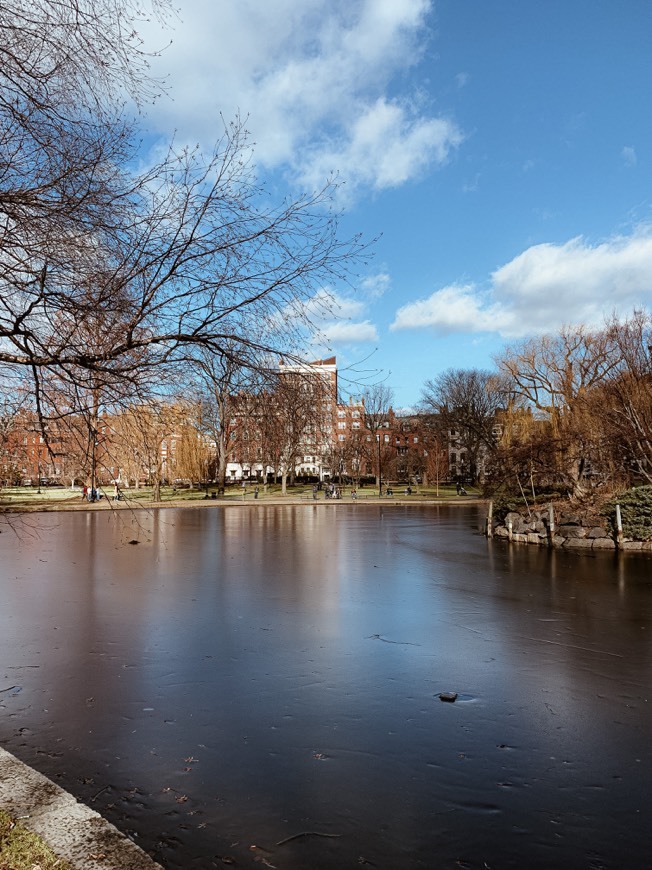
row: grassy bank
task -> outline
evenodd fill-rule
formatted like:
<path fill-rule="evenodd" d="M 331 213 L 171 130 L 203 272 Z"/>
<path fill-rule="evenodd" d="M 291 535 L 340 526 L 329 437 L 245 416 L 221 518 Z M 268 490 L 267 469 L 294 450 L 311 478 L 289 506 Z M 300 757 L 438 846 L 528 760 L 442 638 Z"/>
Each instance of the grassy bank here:
<path fill-rule="evenodd" d="M 161 487 L 161 504 L 190 505 L 210 502 L 224 504 L 251 503 L 280 503 L 313 500 L 313 488 L 311 484 L 289 487 L 284 495 L 279 484 L 266 486 L 259 485 L 257 497 L 255 493 L 255 485 L 227 487 L 224 495 L 218 495 L 216 485 L 201 489 L 177 488 L 170 486 Z M 7 487 L 0 490 L 0 510 L 18 510 L 58 509 L 93 507 L 83 498 L 81 490 L 62 487 L 41 487 L 40 493 L 36 487 Z M 392 495 L 388 497 L 384 484 L 382 501 L 422 502 L 426 499 L 459 501 L 479 497 L 479 492 L 471 487 L 467 488 L 468 496 L 458 496 L 455 486 L 413 487 L 410 496 L 405 493 L 405 485 L 392 487 Z M 153 492 L 151 487 L 121 489 L 122 505 L 144 506 L 153 504 Z M 379 500 L 378 487 L 366 486 L 356 489 L 356 501 Z M 103 496 L 98 506 L 113 504 L 113 487 L 109 486 L 105 490 L 99 489 Z M 341 502 L 353 502 L 352 486 L 341 487 Z M 325 491 L 317 492 L 318 501 L 325 501 Z"/>
<path fill-rule="evenodd" d="M 57 857 L 47 845 L 37 836 L 29 831 L 18 821 L 13 820 L 6 812 L 0 809 L 0 870 L 46 870 L 70 870 L 70 865 L 62 859 Z"/>

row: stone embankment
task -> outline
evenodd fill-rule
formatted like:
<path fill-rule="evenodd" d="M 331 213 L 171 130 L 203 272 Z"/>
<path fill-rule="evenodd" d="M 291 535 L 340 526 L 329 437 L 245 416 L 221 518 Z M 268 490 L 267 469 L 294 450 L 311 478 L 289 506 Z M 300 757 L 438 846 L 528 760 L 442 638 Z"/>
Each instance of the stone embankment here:
<path fill-rule="evenodd" d="M 557 548 L 603 550 L 625 550 L 652 551 L 652 540 L 640 541 L 628 539 L 617 533 L 615 535 L 608 530 L 606 520 L 600 524 L 595 518 L 585 517 L 575 513 L 565 513 L 556 511 L 550 506 L 523 514 L 515 511 L 509 512 L 501 522 L 496 522 L 492 516 L 491 505 L 487 521 L 487 535 L 519 542 Z"/>

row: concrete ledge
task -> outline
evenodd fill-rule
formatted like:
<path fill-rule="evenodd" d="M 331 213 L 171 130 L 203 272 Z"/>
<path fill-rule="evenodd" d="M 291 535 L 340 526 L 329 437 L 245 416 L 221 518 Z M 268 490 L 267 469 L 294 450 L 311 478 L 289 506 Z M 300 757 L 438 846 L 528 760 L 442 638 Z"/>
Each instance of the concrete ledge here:
<path fill-rule="evenodd" d="M 0 747 L 0 806 L 13 817 L 19 819 L 24 826 L 42 838 L 56 854 L 67 861 L 76 870 L 162 870 L 161 866 L 96 812 L 87 807 L 46 777 L 26 765 Z"/>

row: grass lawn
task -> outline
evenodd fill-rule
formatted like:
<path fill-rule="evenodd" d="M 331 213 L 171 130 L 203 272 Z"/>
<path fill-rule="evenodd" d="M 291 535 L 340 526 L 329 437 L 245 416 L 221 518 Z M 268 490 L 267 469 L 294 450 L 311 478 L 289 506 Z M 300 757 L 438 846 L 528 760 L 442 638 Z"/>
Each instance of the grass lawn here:
<path fill-rule="evenodd" d="M 70 870 L 70 865 L 62 859 L 57 857 L 40 838 L 26 829 L 20 822 L 16 822 L 5 812 L 0 809 L 0 870 L 59 870 Z"/>
<path fill-rule="evenodd" d="M 288 486 L 286 494 L 282 493 L 280 484 L 258 485 L 258 498 L 255 497 L 256 484 L 249 484 L 244 488 L 240 485 L 227 486 L 224 496 L 217 496 L 217 485 L 208 485 L 208 496 L 205 488 L 175 488 L 168 486 L 161 486 L 161 502 L 205 502 L 214 498 L 220 503 L 246 503 L 303 499 L 313 500 L 312 484 Z M 43 506 L 51 507 L 82 504 L 82 494 L 79 488 L 73 489 L 66 487 L 41 487 L 39 492 L 37 487 L 5 487 L 0 490 L 0 506 L 6 510 L 32 508 Z M 430 499 L 463 500 L 452 485 L 428 486 L 413 486 L 411 496 L 405 496 L 405 484 L 392 485 L 393 496 L 386 496 L 386 484 L 383 484 L 383 500 L 391 498 L 419 502 L 424 498 Z M 120 489 L 126 504 L 152 504 L 152 488 L 145 486 L 138 488 Z M 358 500 L 378 499 L 378 488 L 372 484 L 356 489 Z M 342 500 L 351 501 L 352 486 L 342 486 Z M 107 500 L 113 499 L 113 485 L 108 485 L 102 492 Z M 467 487 L 468 496 L 477 498 L 480 494 L 475 488 Z M 323 501 L 326 495 L 323 489 L 318 494 L 318 500 Z"/>

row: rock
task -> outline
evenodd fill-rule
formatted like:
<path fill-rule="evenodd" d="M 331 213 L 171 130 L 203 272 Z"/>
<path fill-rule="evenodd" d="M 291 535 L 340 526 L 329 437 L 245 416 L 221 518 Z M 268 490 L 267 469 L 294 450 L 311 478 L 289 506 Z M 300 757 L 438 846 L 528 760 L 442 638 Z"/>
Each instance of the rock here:
<path fill-rule="evenodd" d="M 639 541 L 633 541 L 625 541 L 622 546 L 622 550 L 631 550 L 629 551 L 641 550 L 643 542 Z"/>
<path fill-rule="evenodd" d="M 508 530 L 503 526 L 497 526 L 493 532 L 496 537 L 501 537 L 508 538 Z"/>
<path fill-rule="evenodd" d="M 587 533 L 587 537 L 595 539 L 606 538 L 607 536 L 607 532 L 605 528 L 601 527 L 592 527 Z"/>
<path fill-rule="evenodd" d="M 530 532 L 527 536 L 528 543 L 534 544 L 538 545 L 544 543 L 546 539 L 537 533 L 535 532 Z"/>
<path fill-rule="evenodd" d="M 458 693 L 454 692 L 440 692 L 438 695 L 441 701 L 453 703 L 458 698 Z"/>
<path fill-rule="evenodd" d="M 592 539 L 592 545 L 593 549 L 605 549 L 615 550 L 616 546 L 615 541 L 609 538 L 604 537 L 602 538 L 598 538 Z"/>
<path fill-rule="evenodd" d="M 582 538 L 586 537 L 586 530 L 580 526 L 565 524 L 557 528 L 557 530 L 559 535 L 566 538 Z"/>
<path fill-rule="evenodd" d="M 567 537 L 563 546 L 569 549 L 591 549 L 593 545 L 593 540 L 585 538 L 579 537 Z"/>

